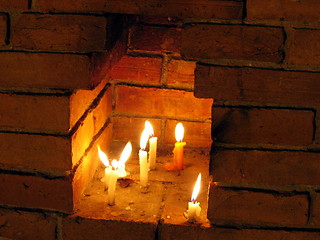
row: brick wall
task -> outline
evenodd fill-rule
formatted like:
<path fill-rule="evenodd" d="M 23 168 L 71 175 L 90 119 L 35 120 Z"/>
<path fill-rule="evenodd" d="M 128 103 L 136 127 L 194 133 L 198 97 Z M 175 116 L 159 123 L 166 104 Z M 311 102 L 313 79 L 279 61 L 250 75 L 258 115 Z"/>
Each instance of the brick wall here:
<path fill-rule="evenodd" d="M 320 239 L 319 134 L 319 89 L 319 14 L 317 1 L 203 0 L 195 2 L 122 0 L 96 1 L 28 0 L 0 1 L 0 192 L 0 220 L 0 237 L 12 239 L 48 239 L 57 240 L 98 238 L 115 232 L 109 230 L 120 229 L 121 234 L 115 235 L 113 239 L 173 239 Z M 69 217 L 99 164 L 95 149 L 98 144 L 108 148 L 111 140 L 138 142 L 145 118 L 150 120 L 160 141 L 160 148 L 166 149 L 174 143 L 173 129 L 177 121 L 182 121 L 186 129 L 186 140 L 190 148 L 209 148 L 213 139 L 210 169 L 214 181 L 209 186 L 208 213 L 210 224 L 203 226 L 170 223 L 163 221 L 145 223 Z M 135 14 L 135 24 L 127 31 L 124 22 L 131 18 L 110 13 Z M 133 236 L 132 228 L 138 233 Z M 94 228 L 94 236 L 89 232 Z"/>

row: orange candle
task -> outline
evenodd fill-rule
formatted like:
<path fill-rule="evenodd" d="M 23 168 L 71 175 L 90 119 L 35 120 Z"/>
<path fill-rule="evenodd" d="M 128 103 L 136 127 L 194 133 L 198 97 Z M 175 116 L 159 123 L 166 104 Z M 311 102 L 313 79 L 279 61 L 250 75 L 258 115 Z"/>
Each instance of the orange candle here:
<path fill-rule="evenodd" d="M 175 135 L 176 139 L 175 147 L 173 151 L 174 154 L 173 161 L 174 168 L 177 170 L 180 170 L 184 169 L 184 147 L 186 144 L 186 142 L 183 142 L 184 132 L 184 128 L 181 122 L 176 125 L 175 131 Z"/>

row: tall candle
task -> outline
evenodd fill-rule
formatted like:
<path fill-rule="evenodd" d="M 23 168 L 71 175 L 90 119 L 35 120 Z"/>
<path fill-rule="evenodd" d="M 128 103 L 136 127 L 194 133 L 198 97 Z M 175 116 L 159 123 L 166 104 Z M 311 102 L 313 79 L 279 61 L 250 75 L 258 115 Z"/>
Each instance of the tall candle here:
<path fill-rule="evenodd" d="M 148 132 L 144 129 L 141 136 L 140 141 L 139 159 L 140 169 L 140 182 L 141 186 L 146 187 L 147 187 L 148 183 L 148 171 L 149 169 L 147 157 L 147 153 L 145 150 L 146 146 L 149 136 Z"/>
<path fill-rule="evenodd" d="M 100 146 L 98 146 L 98 153 L 100 160 L 101 160 L 105 167 L 105 174 L 103 178 L 102 177 L 101 181 L 105 182 L 105 189 L 108 189 L 109 178 L 111 170 L 112 170 L 110 164 L 109 166 L 109 161 L 105 153 L 101 150 Z"/>
<path fill-rule="evenodd" d="M 145 124 L 145 129 L 147 129 L 150 137 L 149 142 L 149 166 L 150 170 L 154 170 L 156 167 L 156 163 L 157 145 L 157 137 L 154 136 L 154 131 L 152 126 L 150 122 L 148 121 L 146 121 Z"/>
<path fill-rule="evenodd" d="M 174 155 L 173 160 L 174 169 L 178 170 L 182 170 L 184 167 L 184 150 L 183 148 L 186 144 L 186 142 L 181 142 L 183 141 L 184 133 L 184 128 L 181 122 L 176 125 L 175 131 L 175 135 L 176 139 L 175 147 L 173 151 Z"/>
<path fill-rule="evenodd" d="M 186 218 L 187 216 L 189 222 L 195 222 L 199 220 L 201 211 L 200 203 L 196 201 L 196 199 L 198 195 L 200 190 L 201 178 L 201 173 L 199 173 L 192 195 L 191 200 L 188 204 L 188 209 L 186 214 Z"/>
<path fill-rule="evenodd" d="M 118 172 L 117 167 L 115 162 L 117 162 L 118 161 L 114 160 L 112 166 L 113 164 L 114 169 L 112 169 L 109 176 L 108 189 L 108 205 L 114 205 L 115 203 L 115 195 L 116 185 L 118 177 Z"/>

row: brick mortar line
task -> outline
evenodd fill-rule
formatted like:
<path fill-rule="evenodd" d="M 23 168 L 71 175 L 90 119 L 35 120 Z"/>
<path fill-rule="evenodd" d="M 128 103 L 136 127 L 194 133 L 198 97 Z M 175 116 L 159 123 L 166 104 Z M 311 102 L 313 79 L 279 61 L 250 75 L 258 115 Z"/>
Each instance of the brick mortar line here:
<path fill-rule="evenodd" d="M 214 143 L 213 145 L 213 149 L 217 149 L 236 150 L 248 151 L 252 150 L 267 151 L 275 151 L 273 152 L 279 151 L 298 152 L 302 152 L 319 153 L 320 151 L 320 146 L 316 145 L 302 146 L 294 146 L 282 145 L 262 144 L 245 144 L 247 145 L 239 144 L 218 143 Z"/>
<path fill-rule="evenodd" d="M 1 49 L 0 47 L 0 53 L 4 52 L 11 53 L 21 53 L 40 54 L 52 54 L 75 55 L 86 56 L 90 57 L 93 53 L 104 53 L 108 50 L 106 49 L 101 49 L 101 51 L 82 52 L 80 51 L 52 51 L 34 50 L 26 49 L 24 50 L 11 48 L 9 49 Z"/>
<path fill-rule="evenodd" d="M 168 88 L 167 81 L 168 83 L 168 66 L 169 60 L 170 60 L 168 55 L 164 54 L 163 57 L 162 63 L 160 71 L 160 85 L 163 87 Z"/>
<path fill-rule="evenodd" d="M 295 21 L 287 21 L 265 20 L 256 20 L 238 19 L 240 20 L 234 19 L 227 20 L 219 19 L 212 19 L 190 18 L 186 18 L 184 21 L 184 25 L 200 24 L 221 25 L 237 25 L 259 27 L 272 27 L 276 28 L 289 27 L 303 29 L 313 29 L 317 30 L 320 29 L 320 24 L 317 22 L 311 22 L 306 24 L 301 22 Z"/>
<path fill-rule="evenodd" d="M 120 80 L 114 80 L 114 79 L 110 82 L 112 82 L 116 85 L 114 86 L 127 86 L 131 87 L 146 88 L 152 88 L 166 90 L 175 90 L 180 91 L 189 92 L 193 93 L 194 91 L 192 89 L 184 88 L 179 88 L 172 86 L 166 86 L 166 88 L 163 88 L 163 86 L 159 84 L 160 85 L 156 85 L 143 83 L 140 84 L 134 83 L 131 81 L 127 81 L 123 80 L 119 81 Z"/>
<path fill-rule="evenodd" d="M 216 182 L 212 181 L 216 186 L 221 188 L 234 190 L 237 191 L 245 190 L 253 192 L 258 192 L 276 194 L 287 196 L 296 195 L 305 195 L 310 194 L 318 190 L 320 190 L 320 185 L 302 185 L 304 184 L 297 185 L 299 184 L 293 185 L 279 185 L 261 184 L 239 183 L 232 183 Z"/>
<path fill-rule="evenodd" d="M 144 50 L 130 49 L 130 44 L 129 47 L 127 51 L 127 54 L 131 56 L 135 56 L 139 55 L 140 56 L 144 56 L 149 57 L 147 56 L 152 56 L 156 57 L 156 56 L 160 57 L 164 55 L 165 54 L 169 54 L 169 55 L 174 57 L 181 58 L 181 55 L 178 53 L 173 52 L 169 52 L 163 53 L 159 51 L 150 51 Z"/>
<path fill-rule="evenodd" d="M 212 107 L 215 108 L 232 108 L 251 109 L 279 109 L 288 110 L 307 111 L 311 111 L 315 113 L 317 109 L 316 108 L 316 107 L 295 106 L 282 104 L 275 104 L 269 103 L 265 104 L 257 102 L 239 101 L 234 102 L 221 100 L 215 100 Z"/>
<path fill-rule="evenodd" d="M 62 228 L 63 230 L 62 218 L 61 216 L 57 216 L 56 219 L 57 220 L 55 232 L 56 236 L 55 235 L 56 239 L 57 240 L 63 240 L 63 235 L 62 237 L 63 232 Z"/>
<path fill-rule="evenodd" d="M 192 118 L 180 118 L 161 116 L 152 115 L 136 114 L 129 114 L 125 112 L 114 112 L 112 116 L 115 117 L 126 117 L 143 118 L 155 119 L 164 120 L 170 120 L 183 121 L 201 123 L 212 123 L 211 119 Z"/>
<path fill-rule="evenodd" d="M 56 97 L 65 96 L 70 96 L 72 95 L 72 91 L 70 90 L 63 90 L 53 89 L 47 88 L 49 89 L 33 88 L 1 88 L 0 86 L 0 94 L 20 95 L 31 96 L 58 96 Z"/>
<path fill-rule="evenodd" d="M 315 206 L 316 195 L 316 191 L 310 191 L 309 194 L 308 198 L 309 197 L 308 201 L 309 200 L 308 217 L 308 224 L 313 225 L 313 221 L 314 217 L 313 215 L 315 207 L 314 204 Z"/>
<path fill-rule="evenodd" d="M 235 229 L 237 230 L 242 229 L 263 230 L 287 231 L 290 232 L 320 232 L 320 227 L 318 226 L 305 225 L 299 226 L 289 226 L 274 224 L 253 224 L 241 222 L 233 222 L 231 223 L 211 223 L 211 226 L 220 228 Z"/>
<path fill-rule="evenodd" d="M 196 60 L 200 63 L 207 65 L 216 65 L 228 67 L 230 66 L 233 67 L 244 67 L 259 68 L 269 70 L 286 70 L 306 72 L 320 72 L 320 66 L 318 65 L 298 65 L 288 64 L 284 63 L 280 64 L 270 62 L 258 61 L 249 60 L 233 59 L 224 59 L 220 58 L 214 59 L 208 59 L 198 58 L 192 60 Z"/>

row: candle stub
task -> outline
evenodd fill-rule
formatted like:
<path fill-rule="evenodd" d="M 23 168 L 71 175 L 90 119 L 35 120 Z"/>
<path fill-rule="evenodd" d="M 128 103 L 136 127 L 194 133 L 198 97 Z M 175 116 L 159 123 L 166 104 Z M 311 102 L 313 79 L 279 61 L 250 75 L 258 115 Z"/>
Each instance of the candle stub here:
<path fill-rule="evenodd" d="M 199 173 L 192 195 L 191 200 L 188 204 L 188 209 L 184 214 L 184 215 L 188 220 L 188 222 L 192 223 L 199 222 L 200 220 L 200 216 L 201 210 L 200 203 L 196 201 L 196 199 L 198 195 L 200 190 L 201 180 L 201 173 Z"/>
<path fill-rule="evenodd" d="M 150 139 L 149 140 L 149 169 L 152 170 L 156 169 L 156 162 L 157 144 L 157 137 L 154 136 L 154 132 L 153 128 L 151 124 L 147 119 L 145 122 L 145 131 L 147 131 L 149 135 Z"/>

